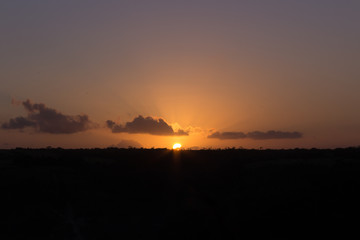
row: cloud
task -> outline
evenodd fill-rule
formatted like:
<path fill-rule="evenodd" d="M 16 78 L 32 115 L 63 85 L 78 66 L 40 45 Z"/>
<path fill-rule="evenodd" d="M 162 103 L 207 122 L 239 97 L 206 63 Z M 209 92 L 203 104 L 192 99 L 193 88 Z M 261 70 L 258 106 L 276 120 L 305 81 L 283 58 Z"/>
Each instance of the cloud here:
<path fill-rule="evenodd" d="M 176 132 L 174 132 L 174 135 L 182 136 L 186 136 L 189 135 L 187 131 L 180 129 Z"/>
<path fill-rule="evenodd" d="M 174 135 L 183 136 L 187 136 L 188 132 L 184 130 L 180 129 L 175 132 L 171 126 L 165 122 L 163 118 L 156 119 L 152 117 L 148 117 L 144 118 L 143 116 L 139 115 L 138 117 L 134 118 L 134 120 L 130 122 L 126 122 L 125 125 L 121 125 L 114 122 L 115 121 L 107 120 L 106 123 L 107 127 L 111 129 L 113 133 L 129 133 L 133 134 L 138 133 L 156 135 L 169 136 Z"/>
<path fill-rule="evenodd" d="M 19 117 L 15 117 L 17 118 L 10 119 L 9 122 L 5 123 L 2 124 L 1 128 L 4 129 L 22 129 L 26 127 L 35 127 L 36 125 L 36 123 L 35 122 L 28 119 L 29 118 Z"/>
<path fill-rule="evenodd" d="M 228 139 L 240 139 L 247 138 L 257 140 L 279 139 L 293 139 L 300 138 L 302 137 L 302 133 L 298 132 L 289 132 L 275 131 L 271 130 L 266 132 L 257 131 L 253 131 L 246 134 L 242 132 L 215 132 L 209 135 L 208 134 L 208 138 L 214 138 L 223 140 Z"/>
<path fill-rule="evenodd" d="M 1 129 L 22 129 L 28 127 L 34 128 L 37 132 L 41 132 L 55 134 L 69 134 L 84 131 L 94 127 L 94 125 L 89 119 L 88 115 L 80 115 L 72 116 L 63 114 L 54 109 L 49 108 L 44 104 L 40 103 L 40 104 L 33 103 L 29 100 L 20 102 L 28 113 L 28 117 L 18 117 L 11 119 L 6 123 L 1 124 Z"/>
<path fill-rule="evenodd" d="M 213 138 L 222 139 L 237 139 L 246 138 L 246 134 L 245 134 L 242 132 L 221 132 L 223 133 L 217 132 L 215 132 L 208 136 L 208 138 Z"/>

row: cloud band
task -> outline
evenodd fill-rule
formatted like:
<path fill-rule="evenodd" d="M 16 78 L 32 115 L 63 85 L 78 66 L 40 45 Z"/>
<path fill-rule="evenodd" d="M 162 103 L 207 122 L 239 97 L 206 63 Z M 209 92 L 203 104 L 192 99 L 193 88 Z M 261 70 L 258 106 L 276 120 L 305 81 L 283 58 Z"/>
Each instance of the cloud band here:
<path fill-rule="evenodd" d="M 235 139 L 242 139 L 247 138 L 257 140 L 281 139 L 293 139 L 302 138 L 302 133 L 298 132 L 287 132 L 270 130 L 270 131 L 265 132 L 257 131 L 253 131 L 246 134 L 242 132 L 215 132 L 209 135 L 208 134 L 208 138 L 212 138 L 224 140 Z"/>
<path fill-rule="evenodd" d="M 140 115 L 135 118 L 131 122 L 127 122 L 123 125 L 118 124 L 111 120 L 107 120 L 106 123 L 107 127 L 114 133 L 125 133 L 136 134 L 136 133 L 156 135 L 165 136 L 170 136 L 174 135 L 181 136 L 187 136 L 188 132 L 184 130 L 180 129 L 176 132 L 173 129 L 165 120 L 161 118 L 157 119 L 150 117 L 144 117 Z"/>

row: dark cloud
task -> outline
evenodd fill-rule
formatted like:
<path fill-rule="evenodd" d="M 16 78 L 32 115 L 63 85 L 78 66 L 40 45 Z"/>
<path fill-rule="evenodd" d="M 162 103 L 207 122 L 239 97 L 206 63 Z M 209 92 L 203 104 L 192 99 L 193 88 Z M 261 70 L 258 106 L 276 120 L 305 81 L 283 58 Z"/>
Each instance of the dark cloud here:
<path fill-rule="evenodd" d="M 117 124 L 113 121 L 109 120 L 106 121 L 107 127 L 111 129 L 113 133 L 120 133 L 124 132 L 133 134 L 137 133 L 168 136 L 175 135 L 184 136 L 189 134 L 185 130 L 179 129 L 176 133 L 171 126 L 166 123 L 164 119 L 160 118 L 156 119 L 149 117 L 144 118 L 143 116 L 139 115 L 138 117 L 134 118 L 134 120 L 130 122 L 125 123 L 125 125 L 121 125 Z"/>
<path fill-rule="evenodd" d="M 216 132 L 208 136 L 208 138 L 227 139 L 237 139 L 246 138 L 246 134 L 245 134 L 242 132 L 225 132 L 219 133 L 221 132 Z"/>
<path fill-rule="evenodd" d="M 39 104 L 33 103 L 29 100 L 21 102 L 23 106 L 28 113 L 28 117 L 19 117 L 11 119 L 8 122 L 1 125 L 1 128 L 6 129 L 22 129 L 26 127 L 33 127 L 36 131 L 41 132 L 56 134 L 69 134 L 84 131 L 94 127 L 94 125 L 89 119 L 88 115 L 79 115 L 73 116 L 65 115 L 57 111 L 57 110 L 46 107 L 46 105 L 41 103 Z"/>
<path fill-rule="evenodd" d="M 242 132 L 221 132 L 223 133 L 217 132 L 213 133 L 207 137 L 210 138 L 214 138 L 223 140 L 226 139 L 239 139 L 248 138 L 258 140 L 279 139 L 291 139 L 300 138 L 302 137 L 302 133 L 298 132 L 289 132 L 275 131 L 271 130 L 266 132 L 256 131 L 250 132 L 246 134 Z"/>
<path fill-rule="evenodd" d="M 10 119 L 9 122 L 5 123 L 4 122 L 1 126 L 2 129 L 22 129 L 26 127 L 35 127 L 36 125 L 36 123 L 35 122 L 28 119 L 29 118 L 19 117 L 15 117 L 17 118 Z"/>

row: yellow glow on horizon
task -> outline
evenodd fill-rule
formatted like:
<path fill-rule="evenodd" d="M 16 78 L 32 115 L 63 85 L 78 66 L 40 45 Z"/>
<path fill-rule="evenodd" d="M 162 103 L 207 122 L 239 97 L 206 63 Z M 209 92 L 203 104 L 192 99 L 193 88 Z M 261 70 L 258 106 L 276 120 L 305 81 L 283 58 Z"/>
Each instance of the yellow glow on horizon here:
<path fill-rule="evenodd" d="M 175 143 L 173 146 L 173 150 L 180 150 L 181 148 L 181 144 L 179 143 Z"/>

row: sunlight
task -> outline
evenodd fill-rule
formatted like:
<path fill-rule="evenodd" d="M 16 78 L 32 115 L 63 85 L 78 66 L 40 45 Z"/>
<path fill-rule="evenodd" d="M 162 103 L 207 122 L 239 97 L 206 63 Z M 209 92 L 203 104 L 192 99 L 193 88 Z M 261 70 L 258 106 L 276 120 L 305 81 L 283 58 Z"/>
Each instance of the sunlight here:
<path fill-rule="evenodd" d="M 173 150 L 180 150 L 181 148 L 181 144 L 179 143 L 175 143 L 173 146 Z"/>

